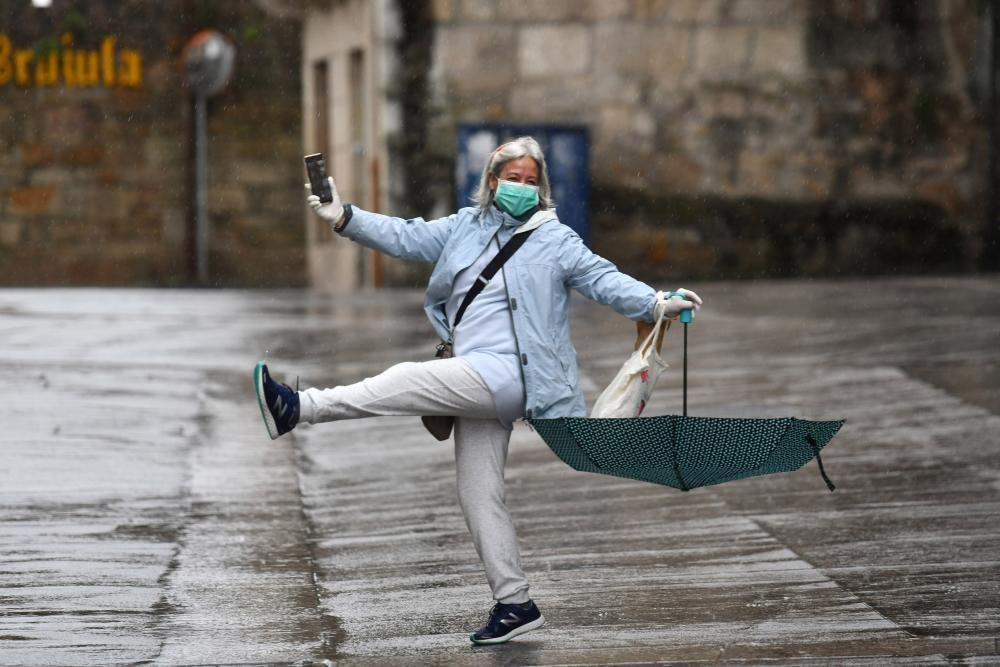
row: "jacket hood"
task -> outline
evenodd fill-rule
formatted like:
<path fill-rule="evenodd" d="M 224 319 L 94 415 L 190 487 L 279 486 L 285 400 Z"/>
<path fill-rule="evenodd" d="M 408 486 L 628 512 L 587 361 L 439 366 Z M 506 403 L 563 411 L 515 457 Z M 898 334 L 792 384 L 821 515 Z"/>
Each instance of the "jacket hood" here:
<path fill-rule="evenodd" d="M 483 215 L 480 218 L 480 224 L 485 223 L 484 216 L 492 216 L 498 221 L 500 226 L 508 229 L 513 228 L 517 234 L 537 227 L 546 222 L 557 219 L 555 209 L 541 210 L 536 211 L 527 221 L 522 221 L 498 209 L 495 206 L 491 205 L 482 211 Z"/>
<path fill-rule="evenodd" d="M 522 233 L 536 228 L 549 221 L 556 220 L 556 215 L 554 209 L 550 209 L 548 210 L 539 210 L 527 221 L 517 227 L 514 233 Z"/>

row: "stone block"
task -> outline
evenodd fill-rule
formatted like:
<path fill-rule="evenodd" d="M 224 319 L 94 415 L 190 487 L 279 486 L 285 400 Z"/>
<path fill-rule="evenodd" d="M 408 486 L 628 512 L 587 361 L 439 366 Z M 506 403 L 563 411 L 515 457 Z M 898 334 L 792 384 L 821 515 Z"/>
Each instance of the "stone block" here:
<path fill-rule="evenodd" d="M 46 142 L 52 145 L 71 145 L 87 141 L 93 128 L 85 108 L 81 106 L 70 106 L 65 106 L 44 107 L 41 113 Z"/>
<path fill-rule="evenodd" d="M 637 18 L 644 20 L 656 20 L 666 18 L 672 6 L 676 4 L 676 0 L 635 0 L 633 7 L 633 15 Z"/>
<path fill-rule="evenodd" d="M 469 122 L 506 119 L 510 117 L 511 96 L 524 91 L 513 91 L 507 85 L 500 89 L 485 90 L 474 85 L 479 82 L 465 80 L 457 83 L 449 91 L 448 99 L 450 116 Z M 467 88 L 458 86 L 470 84 L 474 84 Z"/>
<path fill-rule="evenodd" d="M 789 155 L 785 189 L 788 194 L 798 199 L 826 201 L 832 196 L 838 168 L 830 154 L 829 145 L 814 145 L 810 146 L 805 150 Z"/>
<path fill-rule="evenodd" d="M 518 62 L 520 74 L 524 79 L 584 74 L 591 66 L 591 56 L 592 34 L 590 27 L 580 24 L 527 27 L 521 30 L 518 51 Z"/>
<path fill-rule="evenodd" d="M 796 88 L 790 89 L 786 86 L 772 94 L 764 93 L 760 87 L 747 91 L 748 113 L 773 120 L 776 124 L 782 126 L 782 134 L 786 136 L 799 136 L 812 133 L 816 120 L 815 106 L 808 97 L 810 90 L 805 88 Z"/>
<path fill-rule="evenodd" d="M 669 81 L 676 84 L 689 69 L 690 38 L 689 31 L 678 28 L 640 25 L 636 23 L 629 23 L 622 25 L 606 24 L 595 27 L 594 70 L 601 76 L 619 72 L 647 81 Z"/>
<path fill-rule="evenodd" d="M 515 80 L 513 70 L 496 76 L 487 75 L 478 77 L 473 75 L 455 76 L 449 77 L 444 91 L 449 105 L 463 105 L 467 104 L 489 106 L 506 106 L 513 91 L 513 84 Z"/>
<path fill-rule="evenodd" d="M 613 143 L 631 134 L 631 126 L 633 110 L 631 106 L 623 105 L 610 105 L 601 109 L 597 118 L 596 135 L 595 140 L 603 143 L 608 142 Z"/>
<path fill-rule="evenodd" d="M 17 246 L 21 242 L 23 224 L 19 222 L 2 222 L 0 225 L 0 245 L 7 247 Z"/>
<path fill-rule="evenodd" d="M 599 105 L 608 103 L 617 104 L 637 104 L 642 96 L 642 88 L 637 77 L 626 76 L 614 71 L 597 71 L 595 75 L 595 79 L 593 91 L 593 102 Z"/>
<path fill-rule="evenodd" d="M 495 0 L 460 0 L 461 15 L 463 19 L 479 21 L 493 20 L 496 16 L 496 5 Z"/>
<path fill-rule="evenodd" d="M 802 0 L 737 0 L 730 6 L 727 17 L 730 21 L 742 23 L 768 24 L 773 25 L 799 21 L 803 19 L 808 9 L 807 3 Z"/>
<path fill-rule="evenodd" d="M 672 152 L 658 158 L 657 164 L 661 180 L 670 191 L 694 192 L 700 188 L 703 180 L 704 168 L 701 163 L 689 156 L 679 152 Z"/>
<path fill-rule="evenodd" d="M 740 117 L 746 114 L 748 110 L 747 94 L 745 90 L 734 87 L 711 87 L 702 89 L 697 97 L 699 111 L 705 118 L 724 117 Z"/>
<path fill-rule="evenodd" d="M 765 28 L 757 31 L 751 57 L 751 72 L 758 74 L 777 74 L 787 78 L 803 78 L 809 73 L 804 30 L 797 27 L 789 28 Z"/>
<path fill-rule="evenodd" d="M 572 20 L 585 18 L 587 13 L 587 0 L 498 0 L 498 17 L 503 20 L 531 23 Z"/>
<path fill-rule="evenodd" d="M 712 23 L 718 21 L 723 12 L 725 5 L 719 0 L 639 0 L 639 6 L 636 14 L 642 18 L 665 19 L 672 23 Z"/>
<path fill-rule="evenodd" d="M 176 245 L 180 245 L 185 242 L 187 233 L 187 226 L 185 214 L 183 210 L 176 208 L 168 208 L 161 213 L 161 237 L 165 243 Z"/>
<path fill-rule="evenodd" d="M 510 93 L 510 111 L 514 116 L 534 120 L 542 120 L 586 122 L 592 117 L 594 108 L 590 92 L 593 88 L 592 76 L 566 76 L 555 80 L 523 83 Z"/>
<path fill-rule="evenodd" d="M 695 38 L 694 70 L 701 77 L 711 79 L 727 79 L 741 77 L 745 72 L 748 60 L 748 51 L 751 29 L 740 26 L 728 26 L 726 27 L 703 27 L 697 30 Z"/>
<path fill-rule="evenodd" d="M 21 144 L 21 162 L 24 167 L 28 168 L 42 166 L 46 165 L 52 162 L 54 157 L 54 152 L 50 146 L 45 144 L 31 143 Z"/>
<path fill-rule="evenodd" d="M 779 175 L 786 159 L 784 154 L 768 152 L 757 152 L 745 151 L 738 156 L 740 177 L 739 181 L 740 189 L 744 194 L 763 197 L 775 197 L 781 194 L 779 187 Z"/>
<path fill-rule="evenodd" d="M 104 159 L 105 155 L 104 145 L 99 144 L 87 143 L 74 146 L 68 147 L 61 151 L 60 158 L 61 162 L 74 166 L 89 166 L 98 164 Z"/>
<path fill-rule="evenodd" d="M 640 138 L 644 140 L 649 140 L 654 138 L 657 132 L 658 123 L 655 117 L 646 109 L 641 108 L 635 111 L 633 115 L 633 129 L 635 134 Z"/>
<path fill-rule="evenodd" d="M 587 19 L 595 21 L 606 21 L 612 19 L 618 19 L 627 16 L 631 7 L 630 0 L 589 0 L 586 4 L 585 15 Z"/>
<path fill-rule="evenodd" d="M 245 187 L 231 183 L 220 183 L 209 186 L 208 199 L 210 213 L 225 214 L 245 212 L 249 209 L 249 198 Z"/>
<path fill-rule="evenodd" d="M 449 22 L 454 20 L 456 15 L 456 8 L 457 0 L 431 0 L 431 10 L 434 20 L 440 22 Z"/>
<path fill-rule="evenodd" d="M 284 169 L 277 168 L 272 160 L 261 160 L 231 159 L 227 161 L 232 179 L 238 185 L 255 187 L 266 185 L 284 184 L 288 177 Z"/>
<path fill-rule="evenodd" d="M 61 188 L 60 192 L 59 213 L 66 216 L 85 219 L 95 211 L 104 211 L 105 202 L 100 192 L 87 183 L 81 181 Z"/>
<path fill-rule="evenodd" d="M 913 196 L 915 200 L 931 202 L 939 206 L 950 215 L 957 216 L 964 212 L 965 204 L 965 198 L 954 182 L 938 180 L 937 181 L 916 183 L 913 187 Z"/>
<path fill-rule="evenodd" d="M 514 61 L 517 51 L 517 38 L 514 31 L 497 29 L 486 25 L 475 25 L 471 26 L 451 26 L 438 28 L 435 46 L 435 59 L 441 70 L 451 78 L 466 76 L 499 80 L 507 84 L 511 83 L 516 75 Z"/>
<path fill-rule="evenodd" d="M 852 165 L 849 171 L 850 194 L 854 197 L 864 199 L 904 199 L 910 195 L 909 186 L 902 181 L 896 174 L 890 174 L 880 169 L 874 169 L 869 165 L 861 163 Z"/>
<path fill-rule="evenodd" d="M 8 197 L 8 212 L 15 215 L 28 216 L 38 216 L 48 213 L 57 202 L 59 191 L 55 186 L 37 185 L 10 190 Z"/>
<path fill-rule="evenodd" d="M 156 134 L 145 139 L 143 143 L 143 156 L 147 163 L 158 167 L 183 164 L 186 156 L 186 144 L 165 132 Z M 260 145 L 267 145 L 269 154 L 273 155 L 275 150 L 273 142 L 260 142 Z"/>

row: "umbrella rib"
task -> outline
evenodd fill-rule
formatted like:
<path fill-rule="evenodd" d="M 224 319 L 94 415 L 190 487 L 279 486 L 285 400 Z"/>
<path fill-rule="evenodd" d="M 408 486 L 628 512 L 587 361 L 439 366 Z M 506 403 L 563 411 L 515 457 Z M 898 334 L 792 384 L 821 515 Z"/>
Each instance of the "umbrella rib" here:
<path fill-rule="evenodd" d="M 674 445 L 671 449 L 671 460 L 674 472 L 679 483 L 681 491 L 688 491 L 690 490 L 681 473 L 678 458 L 678 450 L 681 442 L 679 437 L 672 438 Z M 678 429 L 675 420 L 671 420 L 670 423 L 675 433 Z"/>

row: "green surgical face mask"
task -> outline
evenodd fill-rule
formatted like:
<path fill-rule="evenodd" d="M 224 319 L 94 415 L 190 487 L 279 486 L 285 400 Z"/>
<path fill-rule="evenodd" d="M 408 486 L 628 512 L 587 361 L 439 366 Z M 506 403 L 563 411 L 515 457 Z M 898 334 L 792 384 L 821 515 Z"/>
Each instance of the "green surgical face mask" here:
<path fill-rule="evenodd" d="M 495 196 L 495 200 L 499 208 L 515 218 L 520 216 L 538 205 L 539 201 L 538 186 L 503 180 L 499 180 Z"/>

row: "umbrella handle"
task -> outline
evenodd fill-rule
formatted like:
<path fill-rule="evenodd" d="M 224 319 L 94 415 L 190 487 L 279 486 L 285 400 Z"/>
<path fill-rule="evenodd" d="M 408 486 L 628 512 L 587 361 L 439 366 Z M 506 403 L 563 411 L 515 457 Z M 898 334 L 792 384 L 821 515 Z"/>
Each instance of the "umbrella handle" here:
<path fill-rule="evenodd" d="M 688 325 L 693 322 L 693 309 L 687 308 L 680 311 L 679 315 L 679 319 L 684 325 L 684 344 L 683 367 L 683 408 L 682 412 L 683 416 L 687 417 L 687 371 Z M 680 292 L 671 292 L 667 294 L 667 298 L 671 298 L 678 297 L 682 299 L 687 299 L 686 295 Z"/>
<path fill-rule="evenodd" d="M 680 321 L 685 324 L 689 324 L 693 322 L 693 311 L 691 308 L 687 308 L 680 311 L 679 316 Z M 670 292 L 666 294 L 666 298 L 671 298 L 678 297 L 685 300 L 689 297 L 680 292 Z"/>
<path fill-rule="evenodd" d="M 687 417 L 687 371 L 688 325 L 693 322 L 693 309 L 687 308 L 680 311 L 679 315 L 679 319 L 684 325 L 684 339 L 683 372 L 683 408 L 682 412 L 683 416 Z M 677 297 L 683 299 L 687 299 L 686 295 L 680 292 L 670 292 L 666 294 L 667 299 Z"/>
<path fill-rule="evenodd" d="M 684 327 L 683 368 L 683 416 L 687 417 L 687 384 L 688 366 L 687 361 L 688 339 L 688 327 L 686 323 Z"/>
<path fill-rule="evenodd" d="M 692 313 L 692 309 L 688 308 L 681 311 L 679 318 L 682 323 L 687 324 L 691 323 L 693 320 Z"/>

